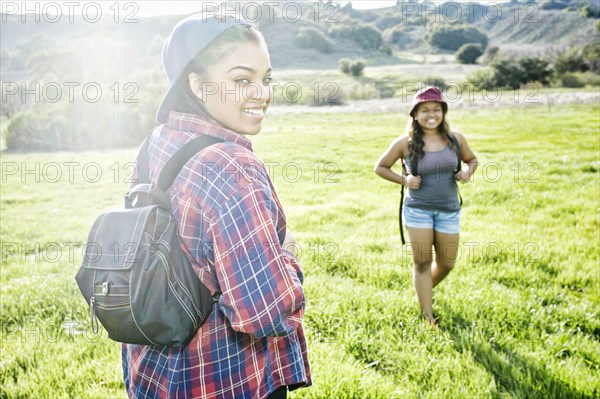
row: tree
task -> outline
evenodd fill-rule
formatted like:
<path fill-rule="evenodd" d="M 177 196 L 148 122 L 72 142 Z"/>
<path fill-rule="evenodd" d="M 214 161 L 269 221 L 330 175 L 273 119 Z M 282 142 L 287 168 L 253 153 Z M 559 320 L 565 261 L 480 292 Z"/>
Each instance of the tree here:
<path fill-rule="evenodd" d="M 329 53 L 333 52 L 335 48 L 333 42 L 327 38 L 318 30 L 314 28 L 308 27 L 301 27 L 295 39 L 295 43 L 298 47 L 306 49 L 314 48 L 323 53 Z"/>
<path fill-rule="evenodd" d="M 488 37 L 480 30 L 474 27 L 465 25 L 443 25 L 435 28 L 428 34 L 427 39 L 429 43 L 433 46 L 443 49 L 456 51 L 463 45 L 467 43 L 479 43 L 485 49 L 488 43 Z"/>
<path fill-rule="evenodd" d="M 357 60 L 353 61 L 347 58 L 342 58 L 344 59 L 340 59 L 338 63 L 340 71 L 345 74 L 350 74 L 353 76 L 358 77 L 363 75 L 364 68 L 366 67 L 366 63 L 361 60 Z"/>
<path fill-rule="evenodd" d="M 588 71 L 589 67 L 586 61 L 583 56 L 582 51 L 578 49 L 571 49 L 570 51 L 558 57 L 554 64 L 555 69 L 560 76 L 568 72 L 583 72 Z"/>
<path fill-rule="evenodd" d="M 345 25 L 335 26 L 331 27 L 329 31 L 330 36 L 338 38 L 349 39 L 359 44 L 363 49 L 377 49 L 381 48 L 383 41 L 382 35 L 376 28 L 371 25 L 365 24 L 357 24 L 349 26 Z"/>
<path fill-rule="evenodd" d="M 480 60 L 483 65 L 488 65 L 492 63 L 496 60 L 499 55 L 500 50 L 498 46 L 491 46 L 493 47 L 488 47 L 484 53 L 483 58 Z"/>
<path fill-rule="evenodd" d="M 594 8 L 588 4 L 581 8 L 581 13 L 584 18 L 599 18 L 600 16 L 600 9 Z"/>
<path fill-rule="evenodd" d="M 553 71 L 550 67 L 550 63 L 546 60 L 540 58 L 532 57 L 526 57 L 519 60 L 519 64 L 524 72 L 524 75 L 522 83 L 534 82 L 538 82 L 545 86 L 549 84 L 551 80 L 553 75 Z"/>
<path fill-rule="evenodd" d="M 554 0 L 549 0 L 549 1 L 542 3 L 540 8 L 543 10 L 561 10 L 566 8 L 570 5 L 566 2 Z"/>
<path fill-rule="evenodd" d="M 462 64 L 476 64 L 476 59 L 483 55 L 484 51 L 480 43 L 468 43 L 461 46 L 456 53 L 456 57 L 458 62 Z"/>
<path fill-rule="evenodd" d="M 351 60 L 347 58 L 343 58 L 338 61 L 339 68 L 341 72 L 345 74 L 349 74 L 350 72 L 350 68 Z"/>
<path fill-rule="evenodd" d="M 590 70 L 596 74 L 600 74 L 600 41 L 599 41 L 586 45 L 583 49 L 583 55 L 588 64 Z"/>
<path fill-rule="evenodd" d="M 512 60 L 503 59 L 492 64 L 492 68 L 494 69 L 494 78 L 498 87 L 503 87 L 513 89 L 519 88 L 521 83 L 525 80 L 525 72 L 519 64 Z"/>
<path fill-rule="evenodd" d="M 358 77 L 363 75 L 364 68 L 366 67 L 366 63 L 363 61 L 358 60 L 350 65 L 350 72 L 354 77 Z"/>
<path fill-rule="evenodd" d="M 380 32 L 375 28 L 369 25 L 364 25 L 364 24 L 355 27 L 353 31 L 353 40 L 357 42 L 362 48 L 367 49 L 377 49 L 382 46 L 383 40 Z"/>
<path fill-rule="evenodd" d="M 496 74 L 494 69 L 490 68 L 486 68 L 477 70 L 472 73 L 468 76 L 467 81 L 474 86 L 475 89 L 480 90 L 492 90 L 498 86 L 496 79 Z"/>

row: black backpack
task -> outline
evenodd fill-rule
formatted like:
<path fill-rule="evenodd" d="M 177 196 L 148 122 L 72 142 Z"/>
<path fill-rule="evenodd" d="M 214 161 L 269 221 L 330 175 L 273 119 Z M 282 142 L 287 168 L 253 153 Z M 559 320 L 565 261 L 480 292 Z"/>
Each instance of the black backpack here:
<path fill-rule="evenodd" d="M 207 318 L 219 296 L 219 291 L 213 297 L 210 292 L 201 282 L 180 245 L 181 241 L 176 220 L 171 213 L 171 203 L 166 192 L 187 161 L 202 149 L 223 140 L 204 135 L 187 143 L 168 160 L 161 171 L 156 186 L 149 182 L 148 149 L 149 136 L 141 145 L 138 156 L 138 184 L 131 188 L 125 196 L 125 209 L 106 212 L 97 217 L 90 231 L 83 261 L 76 277 L 77 284 L 89 305 L 93 333 L 98 333 L 98 319 L 108 333 L 109 338 L 119 342 L 147 345 L 183 346 L 194 336 L 197 330 Z"/>
<path fill-rule="evenodd" d="M 453 135 L 449 134 L 448 136 L 451 143 L 452 143 L 457 155 L 457 165 L 455 169 L 455 173 L 461 170 L 462 166 L 461 157 L 461 148 L 459 142 Z M 405 239 L 403 229 L 402 217 L 402 213 L 404 193 L 405 186 L 401 184 L 401 195 L 399 209 L 399 228 L 401 239 L 402 244 L 405 245 Z M 410 168 L 411 172 L 414 176 L 418 176 L 417 172 L 418 162 L 416 155 L 410 159 Z M 459 191 L 460 206 L 462 206 L 463 201 Z M 403 164 L 404 171 L 405 169 Z"/>

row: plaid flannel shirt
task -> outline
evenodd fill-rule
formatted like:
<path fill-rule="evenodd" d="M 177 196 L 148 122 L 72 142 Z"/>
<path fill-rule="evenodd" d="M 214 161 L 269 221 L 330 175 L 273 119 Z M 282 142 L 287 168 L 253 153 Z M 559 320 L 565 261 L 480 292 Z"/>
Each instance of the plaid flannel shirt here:
<path fill-rule="evenodd" d="M 158 347 L 122 344 L 122 364 L 126 389 L 130 398 L 264 398 L 280 386 L 288 385 L 291 389 L 311 385 L 306 342 L 302 326 L 305 301 L 302 287 L 303 273 L 295 256 L 282 248 L 286 230 L 286 220 L 280 203 L 263 163 L 253 154 L 251 142 L 245 137 L 197 115 L 172 112 L 167 123 L 156 128 L 152 134 L 149 147 L 150 179 L 155 182 L 160 169 L 175 151 L 200 134 L 215 136 L 225 141 L 203 149 L 186 164 L 168 191 L 183 243 L 202 282 L 213 292 L 223 292 L 209 317 L 188 345 L 182 348 Z"/>

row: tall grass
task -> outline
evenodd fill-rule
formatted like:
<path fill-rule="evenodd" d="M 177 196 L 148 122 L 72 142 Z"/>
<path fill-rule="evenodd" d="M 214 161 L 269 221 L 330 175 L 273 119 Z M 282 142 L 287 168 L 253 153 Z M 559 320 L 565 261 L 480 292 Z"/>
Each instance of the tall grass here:
<path fill-rule="evenodd" d="M 286 210 L 290 228 L 299 243 L 299 254 L 306 276 L 307 309 L 305 318 L 314 386 L 291 394 L 292 398 L 590 398 L 600 397 L 599 209 L 599 105 L 555 107 L 550 114 L 545 107 L 451 111 L 451 125 L 465 133 L 481 164 L 472 182 L 460 187 L 464 202 L 462 211 L 461 256 L 452 274 L 434 291 L 434 308 L 440 318 L 440 328 L 433 332 L 421 319 L 411 282 L 411 253 L 399 243 L 397 220 L 398 187 L 375 176 L 372 170 L 376 158 L 405 127 L 406 117 L 392 114 L 308 114 L 271 117 L 255 141 L 255 152 L 266 162 Z M 109 152 L 13 154 L 2 155 L 1 235 L 2 245 L 0 398 L 124 398 L 118 344 L 90 332 L 86 306 L 73 280 L 81 259 L 81 246 L 98 211 L 121 206 L 130 161 L 136 149 Z"/>

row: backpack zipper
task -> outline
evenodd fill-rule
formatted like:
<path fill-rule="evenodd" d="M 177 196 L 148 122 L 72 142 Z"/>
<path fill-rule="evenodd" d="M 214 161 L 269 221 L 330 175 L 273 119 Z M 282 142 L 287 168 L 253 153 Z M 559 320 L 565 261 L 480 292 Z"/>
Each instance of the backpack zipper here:
<path fill-rule="evenodd" d="M 95 310 L 95 296 L 90 297 L 90 312 L 91 324 L 92 332 L 95 334 L 99 333 L 98 332 L 98 328 L 99 328 Z"/>

